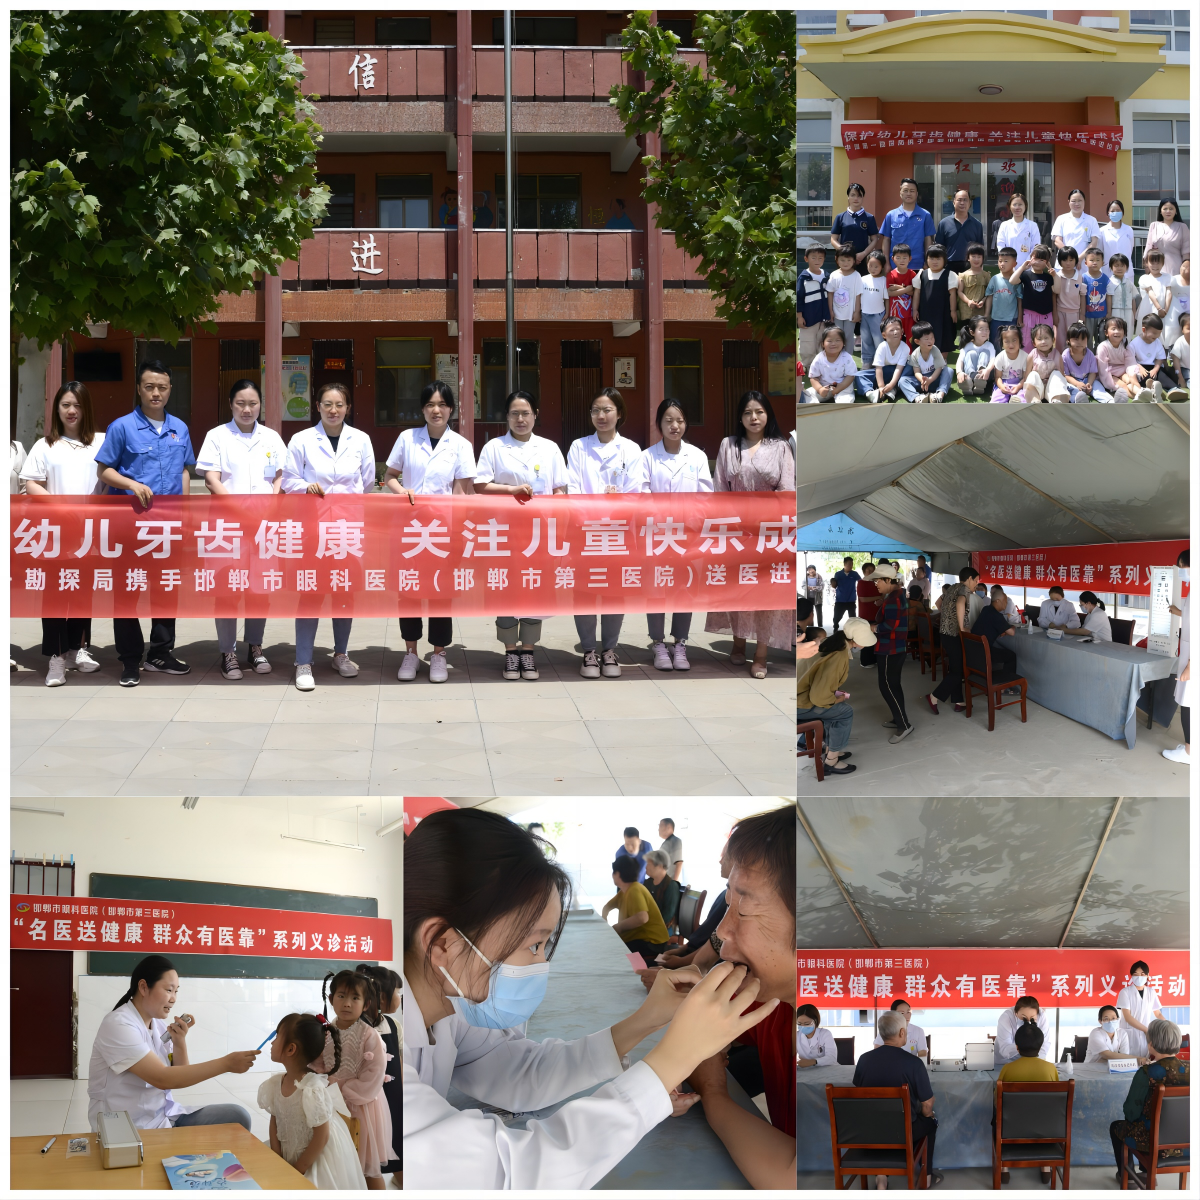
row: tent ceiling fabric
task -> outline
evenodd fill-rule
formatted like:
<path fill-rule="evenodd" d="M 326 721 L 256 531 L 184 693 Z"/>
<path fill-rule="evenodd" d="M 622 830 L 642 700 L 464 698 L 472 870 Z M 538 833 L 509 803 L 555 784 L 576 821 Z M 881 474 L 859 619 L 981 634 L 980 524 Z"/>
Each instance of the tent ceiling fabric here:
<path fill-rule="evenodd" d="M 801 805 L 805 816 L 871 932 L 882 947 L 957 946 L 1057 946 L 1076 903 L 1116 799 L 859 799 Z M 1189 801 L 1185 798 L 1125 798 L 1065 943 L 1070 948 L 1186 948 L 1189 943 Z M 869 942 L 803 828 L 798 828 L 797 887 L 797 943 L 810 948 L 869 948 Z"/>
<path fill-rule="evenodd" d="M 1190 404 L 1153 405 L 1069 406 L 976 405 L 913 407 L 906 405 L 855 406 L 854 410 L 807 415 L 797 430 L 806 451 L 798 498 L 798 520 L 802 526 L 840 512 L 884 536 L 939 552 L 1184 538 L 1188 536 L 1189 470 L 1187 432 L 1172 417 L 1190 425 Z"/>

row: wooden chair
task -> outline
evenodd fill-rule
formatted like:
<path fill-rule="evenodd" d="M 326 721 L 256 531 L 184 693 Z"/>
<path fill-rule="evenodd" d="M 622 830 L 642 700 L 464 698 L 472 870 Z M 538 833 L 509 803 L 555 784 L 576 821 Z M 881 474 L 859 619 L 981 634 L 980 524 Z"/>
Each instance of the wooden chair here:
<path fill-rule="evenodd" d="M 1061 1178 L 1063 1190 L 1069 1190 L 1073 1097 L 1075 1081 L 1027 1083 L 998 1081 L 995 1086 L 995 1125 L 992 1150 L 993 1190 L 1001 1189 L 1001 1172 L 1018 1167 L 1051 1167 L 1050 1186 L 1054 1191 L 1056 1179 Z"/>
<path fill-rule="evenodd" d="M 927 1139 L 923 1137 L 913 1146 L 909 1087 L 837 1087 L 827 1083 L 826 1091 L 829 1114 L 836 1190 L 844 1190 L 843 1176 L 848 1175 L 851 1182 L 856 1175 L 862 1177 L 862 1188 L 868 1188 L 868 1177 L 874 1175 L 896 1175 L 906 1177 L 910 1189 L 930 1187 Z"/>
<path fill-rule="evenodd" d="M 678 926 L 680 938 L 686 941 L 701 923 L 701 915 L 708 890 L 699 891 L 690 889 L 681 896 L 677 916 Z"/>
<path fill-rule="evenodd" d="M 819 720 L 797 723 L 797 737 L 804 737 L 805 750 L 797 749 L 797 757 L 813 757 L 817 780 L 823 783 L 824 773 L 824 736 L 823 723 Z M 810 734 L 813 740 L 809 741 Z"/>
<path fill-rule="evenodd" d="M 361 1126 L 359 1118 L 353 1117 L 348 1117 L 344 1114 L 338 1113 L 347 1126 L 356 1150 L 358 1150 L 360 1141 Z"/>
<path fill-rule="evenodd" d="M 1110 618 L 1111 633 L 1113 642 L 1132 646 L 1132 635 L 1135 623 L 1130 619 Z"/>
<path fill-rule="evenodd" d="M 921 668 L 921 673 L 924 674 L 926 661 L 930 662 L 931 682 L 937 684 L 937 669 L 941 654 L 940 644 L 934 639 L 932 624 L 928 615 L 921 615 L 917 617 L 918 658 Z"/>
<path fill-rule="evenodd" d="M 1155 1190 L 1158 1174 L 1180 1174 L 1179 1190 L 1186 1190 L 1190 1165 L 1190 1087 L 1169 1087 L 1155 1082 L 1152 1113 L 1150 1153 L 1145 1154 L 1124 1144 L 1123 1148 L 1120 1189 L 1127 1191 L 1131 1180 L 1135 1189 L 1143 1186 L 1131 1169 L 1131 1154 L 1147 1174 L 1146 1190 Z M 1161 1152 L 1168 1149 L 1182 1150 L 1181 1156 L 1161 1158 Z"/>
<path fill-rule="evenodd" d="M 989 732 L 995 729 L 995 714 L 998 709 L 1020 703 L 1022 724 L 1027 721 L 1026 699 L 1027 695 L 1027 681 L 1021 676 L 997 682 L 993 680 L 990 647 L 985 637 L 961 631 L 959 635 L 962 649 L 964 693 L 967 719 L 972 717 L 972 699 L 975 692 L 984 693 L 987 703 Z M 1004 690 L 1019 686 L 1020 698 L 1001 703 L 1000 695 Z"/>
<path fill-rule="evenodd" d="M 853 1037 L 845 1038 L 834 1038 L 837 1052 L 837 1061 L 838 1065 L 855 1065 L 854 1048 L 855 1039 Z"/>

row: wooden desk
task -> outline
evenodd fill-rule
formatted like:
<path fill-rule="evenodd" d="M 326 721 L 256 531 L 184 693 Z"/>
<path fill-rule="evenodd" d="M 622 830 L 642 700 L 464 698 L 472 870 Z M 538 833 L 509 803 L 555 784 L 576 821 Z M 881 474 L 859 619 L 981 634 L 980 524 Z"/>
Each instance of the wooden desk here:
<path fill-rule="evenodd" d="M 204 1154 L 228 1151 L 234 1154 L 261 1188 L 268 1190 L 314 1190 L 314 1185 L 238 1123 L 221 1125 L 140 1130 L 144 1146 L 143 1166 L 106 1170 L 101 1166 L 96 1133 L 87 1134 L 92 1147 L 90 1155 L 66 1158 L 69 1138 L 86 1136 L 82 1133 L 60 1135 L 45 1156 L 40 1153 L 51 1134 L 10 1138 L 10 1185 L 11 1189 L 96 1190 L 170 1190 L 161 1159 L 178 1154 Z"/>

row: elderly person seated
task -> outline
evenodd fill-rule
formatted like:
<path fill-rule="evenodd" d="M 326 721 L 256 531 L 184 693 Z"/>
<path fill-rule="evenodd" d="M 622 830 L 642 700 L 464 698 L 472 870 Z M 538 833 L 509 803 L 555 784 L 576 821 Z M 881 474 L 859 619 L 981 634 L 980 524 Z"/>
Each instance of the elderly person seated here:
<path fill-rule="evenodd" d="M 837 1065 L 837 1049 L 835 1040 L 829 1030 L 821 1028 L 821 1016 L 818 1008 L 810 1004 L 805 1004 L 796 1009 L 797 1047 L 797 1068 L 808 1068 Z"/>
<path fill-rule="evenodd" d="M 911 1021 L 912 1009 L 908 1002 L 901 998 L 893 1001 L 890 1007 L 890 1011 L 898 1014 L 905 1019 L 907 1029 L 905 1045 L 909 1052 L 921 1058 L 928 1059 L 928 1044 L 925 1032 L 921 1027 Z M 882 1038 L 878 1033 L 874 1040 L 874 1045 L 879 1046 L 883 1044 Z"/>
<path fill-rule="evenodd" d="M 1133 1075 L 1123 1108 L 1125 1119 L 1110 1123 L 1110 1134 L 1116 1160 L 1118 1181 L 1120 1179 L 1124 1145 L 1136 1149 L 1148 1156 L 1150 1149 L 1153 1103 L 1152 1083 L 1171 1087 L 1190 1086 L 1189 1064 L 1177 1059 L 1176 1054 L 1181 1045 L 1182 1037 L 1179 1027 L 1166 1019 L 1155 1019 L 1147 1026 L 1148 1062 Z M 1178 1150 L 1160 1150 L 1160 1158 L 1177 1158 L 1182 1152 Z"/>
<path fill-rule="evenodd" d="M 866 619 L 854 617 L 847 620 L 843 628 L 820 642 L 816 660 L 807 668 L 798 668 L 797 685 L 797 723 L 821 719 L 824 727 L 825 746 L 824 773 L 828 775 L 846 775 L 856 770 L 854 765 L 844 761 L 850 755 L 845 750 L 853 724 L 853 710 L 849 702 L 849 692 L 842 689 L 849 675 L 850 652 L 854 646 L 874 647 L 877 639 Z"/>
<path fill-rule="evenodd" d="M 680 883 L 670 877 L 671 862 L 666 852 L 660 849 L 650 851 L 646 856 L 647 889 L 657 905 L 663 921 L 669 929 L 676 922 L 682 890 Z"/>
<path fill-rule="evenodd" d="M 1115 1058 L 1130 1058 L 1136 1056 L 1131 1052 L 1127 1031 L 1121 1027 L 1120 1014 L 1116 1008 L 1109 1005 L 1101 1006 L 1098 1015 L 1099 1024 L 1089 1035 L 1085 1063 L 1100 1062 Z"/>
<path fill-rule="evenodd" d="M 1010 625 L 1017 626 L 1021 625 L 1021 615 L 1013 600 L 1007 596 L 1000 585 L 993 585 L 990 591 L 990 597 L 993 604 L 998 596 L 1004 597 L 1005 604 L 1002 610 L 1004 616 Z"/>
<path fill-rule="evenodd" d="M 938 1122 L 933 1114 L 934 1100 L 927 1070 L 923 1062 L 906 1049 L 907 1023 L 901 1013 L 890 1011 L 879 1016 L 878 1031 L 883 1044 L 861 1056 L 856 1066 L 853 1081 L 854 1087 L 896 1087 L 907 1085 L 909 1092 L 913 1145 L 923 1137 L 927 1139 L 928 1166 L 931 1185 L 941 1184 L 944 1176 L 934 1170 L 934 1148 Z M 887 1177 L 880 1175 L 876 1180 L 878 1188 L 887 1189 Z"/>
<path fill-rule="evenodd" d="M 1006 618 L 1006 605 L 1012 604 L 1001 590 L 992 595 L 990 604 L 982 610 L 971 627 L 970 633 L 986 638 L 990 648 L 993 682 L 1000 682 L 1017 677 L 1015 653 L 1001 643 L 1001 638 L 1015 636 L 1015 628 Z"/>
<path fill-rule="evenodd" d="M 1064 590 L 1058 586 L 1052 586 L 1049 590 L 1049 599 L 1040 606 L 1038 624 L 1041 629 L 1078 629 L 1080 625 L 1079 615 L 1073 604 L 1064 600 Z"/>

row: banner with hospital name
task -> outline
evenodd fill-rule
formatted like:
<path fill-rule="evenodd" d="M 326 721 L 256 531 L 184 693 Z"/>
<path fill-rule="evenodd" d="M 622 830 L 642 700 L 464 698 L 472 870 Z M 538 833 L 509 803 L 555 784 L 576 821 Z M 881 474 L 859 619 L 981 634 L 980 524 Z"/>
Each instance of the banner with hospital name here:
<path fill-rule="evenodd" d="M 1068 592 L 1092 591 L 1103 597 L 1107 594 L 1150 596 L 1152 589 L 1152 567 L 1173 566 L 1182 550 L 1188 547 L 1187 539 L 1176 540 L 1077 545 L 972 552 L 972 565 L 979 571 L 981 583 L 1015 589 L 1023 586 L 1043 590 L 1056 585 Z"/>
<path fill-rule="evenodd" d="M 889 1008 L 894 1000 L 904 999 L 914 1008 L 1006 1008 L 1025 995 L 1033 996 L 1043 1008 L 1064 1007 L 1091 1008 L 1115 1001 L 1122 988 L 1129 984 L 1129 967 L 1141 959 L 1150 966 L 1149 985 L 1158 993 L 1162 1006 L 1185 1006 L 1190 1003 L 1188 950 L 1016 948 L 954 948 L 797 951 L 797 1003 L 812 1003 L 820 1009 Z"/>
<path fill-rule="evenodd" d="M 14 949 L 243 955 L 313 959 L 390 961 L 392 957 L 392 922 L 386 919 L 295 910 L 105 898 L 56 898 L 12 894 L 10 898 L 10 947 Z"/>
<path fill-rule="evenodd" d="M 984 148 L 1069 146 L 1114 159 L 1122 145 L 1123 131 L 1121 126 L 1084 125 L 1047 128 L 1043 125 L 973 123 L 912 125 L 843 123 L 841 127 L 842 144 L 849 159 L 918 150 L 968 151 Z"/>
<path fill-rule="evenodd" d="M 13 497 L 11 501 L 11 614 L 15 617 L 239 617 L 560 615 L 790 609 L 794 603 L 796 507 L 794 492 L 653 494 L 498 496 L 417 496 L 414 504 L 394 494 L 158 497 L 147 511 L 132 497 Z"/>

